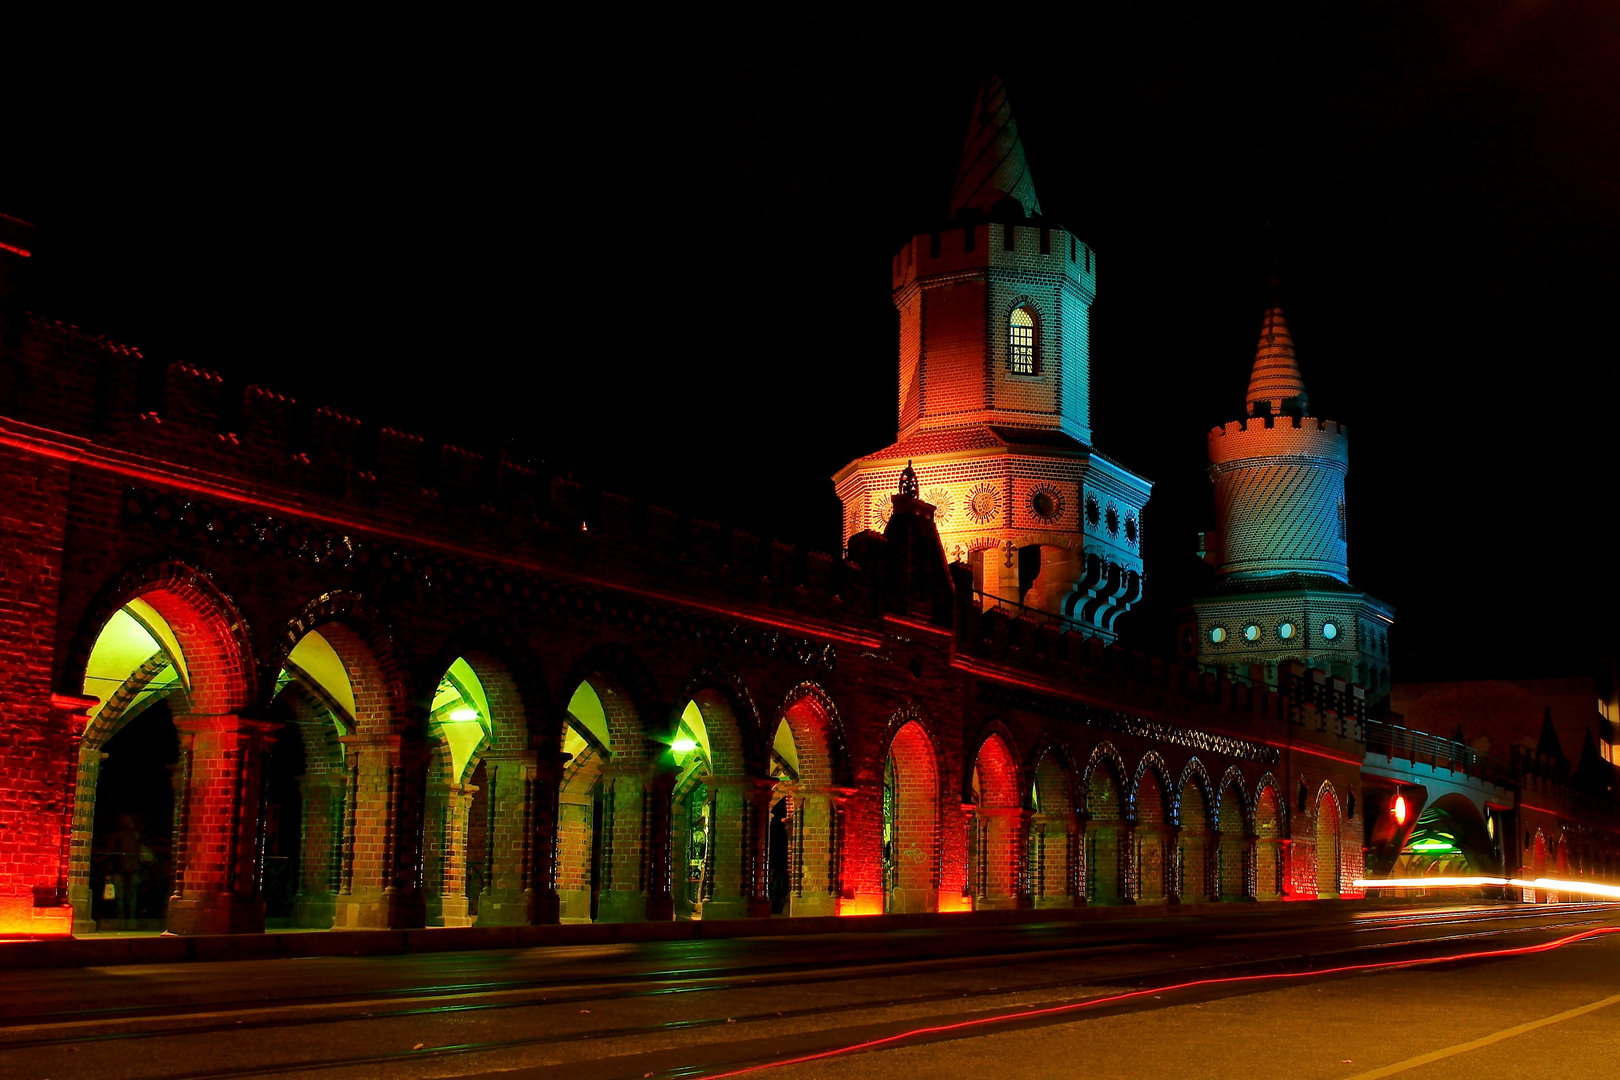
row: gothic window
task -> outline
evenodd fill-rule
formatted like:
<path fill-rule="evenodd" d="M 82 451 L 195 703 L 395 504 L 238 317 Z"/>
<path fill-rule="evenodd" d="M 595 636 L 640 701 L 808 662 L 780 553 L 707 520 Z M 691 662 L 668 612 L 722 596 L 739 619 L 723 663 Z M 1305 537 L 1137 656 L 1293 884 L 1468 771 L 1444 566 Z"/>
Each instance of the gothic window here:
<path fill-rule="evenodd" d="M 1028 307 L 1018 307 L 1013 310 L 1009 319 L 1009 351 L 1010 369 L 1013 374 L 1035 375 L 1035 325 L 1033 315 Z"/>

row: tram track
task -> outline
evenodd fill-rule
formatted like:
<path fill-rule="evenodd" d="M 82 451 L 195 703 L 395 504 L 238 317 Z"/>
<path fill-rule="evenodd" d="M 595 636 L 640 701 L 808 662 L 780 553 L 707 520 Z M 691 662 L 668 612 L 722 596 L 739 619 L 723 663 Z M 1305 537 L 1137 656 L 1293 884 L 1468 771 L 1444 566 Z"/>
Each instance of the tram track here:
<path fill-rule="evenodd" d="M 518 1038 L 442 1045 L 346 1057 L 174 1072 L 150 1080 L 220 1080 L 377 1067 L 449 1057 L 561 1044 L 626 1039 L 727 1025 L 740 1032 L 751 1026 L 812 1017 L 856 1016 L 898 1007 L 1010 997 L 1087 986 L 1101 988 L 1097 994 L 1068 999 L 1068 1004 L 1129 995 L 1132 1003 L 1108 1006 L 1106 1014 L 1162 1007 L 1146 996 L 1156 989 L 1170 990 L 1201 983 L 1230 984 L 1278 975 L 1308 978 L 1315 973 L 1330 979 L 1350 967 L 1389 967 L 1412 963 L 1444 963 L 1470 956 L 1404 957 L 1330 966 L 1332 960 L 1362 957 L 1370 950 L 1413 948 L 1457 942 L 1591 927 L 1598 919 L 1509 926 L 1496 930 L 1382 943 L 1358 944 L 1343 949 L 1215 964 L 1180 965 L 1123 973 L 1107 978 L 1071 978 L 990 988 L 976 992 L 951 991 L 727 1016 L 711 1016 L 572 1032 L 551 1032 Z M 1005 1010 L 989 1009 L 964 1014 L 961 1010 L 901 1022 L 879 1020 L 798 1033 L 796 1043 L 815 1045 L 894 1027 L 949 1021 L 948 1027 L 1005 1015 Z M 740 1057 L 724 1057 L 650 1074 L 663 1078 L 708 1075 L 717 1071 L 759 1063 L 751 1052 Z M 1192 998 L 1178 998 L 1174 1004 L 1254 992 L 1257 987 L 1227 988 Z M 759 1044 L 761 1040 L 735 1040 L 701 1045 L 706 1049 Z M 1121 985 L 1139 988 L 1141 994 L 1109 995 L 1104 988 Z M 601 1059 L 592 1059 L 592 1075 L 615 1076 L 594 1067 Z M 1311 965 L 1291 971 L 1289 965 L 1308 960 Z M 642 1055 L 632 1053 L 618 1057 L 638 1061 Z M 575 1002 L 551 1001 L 545 1005 L 571 1004 Z M 631 1071 L 626 1076 L 650 1075 Z"/>
<path fill-rule="evenodd" d="M 166 1018 L 151 1015 L 87 1018 L 83 1009 L 74 1013 L 78 1033 L 0 1041 L 0 1052 L 58 1046 L 82 1046 L 128 1039 L 184 1039 L 214 1034 L 517 1009 L 549 1010 L 637 997 L 888 979 L 1008 965 L 1056 964 L 1153 947 L 1156 942 L 1137 938 L 1086 947 L 1049 950 L 1032 947 L 1013 955 L 985 953 L 872 964 L 760 965 L 773 970 L 765 974 L 714 973 L 714 968 L 616 974 L 591 985 L 507 986 L 496 991 L 468 983 L 451 993 L 447 987 L 407 988 L 362 1000 L 312 1002 L 307 999 L 246 1002 L 231 1010 L 212 1009 L 217 1021 L 122 1031 L 82 1031 L 84 1024 L 108 1025 Z M 982 989 L 882 995 L 853 1001 L 728 1015 L 707 1015 L 582 1030 L 551 1030 L 524 1037 L 417 1047 L 412 1050 L 175 1073 L 162 1080 L 246 1077 L 384 1066 L 401 1062 L 589 1041 L 620 1040 L 726 1025 L 739 1031 L 770 1022 L 823 1018 L 953 1002 L 960 1003 L 1097 986 L 1138 985 L 1197 974 L 1203 977 L 1305 965 L 1304 975 L 1328 959 L 1396 949 L 1421 950 L 1452 942 L 1542 933 L 1595 923 L 1616 913 L 1612 906 L 1594 905 L 1556 911 L 1511 909 L 1390 916 L 1338 928 L 1355 934 L 1415 927 L 1428 931 L 1455 927 L 1454 932 L 1386 941 L 1353 941 L 1339 949 L 1242 958 L 1220 963 L 1187 963 L 1111 972 L 1076 972 L 1054 979 L 1007 983 Z M 1208 935 L 1199 940 L 1197 948 L 1229 948 L 1257 938 L 1270 941 L 1319 932 L 1321 928 L 1303 924 L 1290 929 Z M 64 1027 L 46 1015 L 0 1026 L 0 1032 Z M 491 993 L 544 994 L 573 989 L 579 993 L 489 1001 Z M 388 1009 L 407 1000 L 424 1003 Z M 342 1011 L 310 1016 L 322 1008 Z"/>
<path fill-rule="evenodd" d="M 206 1014 L 180 1002 L 0 1017 L 0 1049 L 41 1044 L 41 1040 L 5 1040 L 5 1033 L 61 1027 L 114 1024 L 176 1016 L 220 1016 L 328 1008 L 364 1009 L 404 1000 L 429 1001 L 539 994 L 613 986 L 620 988 L 533 1001 L 492 1002 L 488 1008 L 541 1004 L 579 1003 L 645 996 L 765 986 L 788 982 L 798 984 L 976 969 L 990 963 L 1003 966 L 1075 960 L 1152 947 L 1165 940 L 1177 940 L 1180 927 L 1170 926 L 1120 940 L 1054 948 L 1036 941 L 1009 951 L 991 944 L 975 952 L 909 956 L 903 960 L 828 965 L 825 961 L 799 964 L 771 963 L 721 969 L 713 965 L 601 974 L 585 981 L 577 978 L 510 980 L 409 986 L 361 993 L 212 1001 Z M 1362 934 L 1410 924 L 1437 925 L 1551 917 L 1544 911 L 1532 909 L 1487 909 L 1370 917 L 1349 929 Z M 1216 932 L 1202 939 L 1207 946 L 1315 933 L 1315 926 Z M 445 1005 L 411 1009 L 367 1012 L 320 1019 L 324 1023 L 366 1016 L 407 1015 L 436 1011 Z M 1562 915 L 1609 909 L 1610 904 L 1560 908 Z M 122 1033 L 132 1037 L 201 1029 L 193 1027 Z"/>

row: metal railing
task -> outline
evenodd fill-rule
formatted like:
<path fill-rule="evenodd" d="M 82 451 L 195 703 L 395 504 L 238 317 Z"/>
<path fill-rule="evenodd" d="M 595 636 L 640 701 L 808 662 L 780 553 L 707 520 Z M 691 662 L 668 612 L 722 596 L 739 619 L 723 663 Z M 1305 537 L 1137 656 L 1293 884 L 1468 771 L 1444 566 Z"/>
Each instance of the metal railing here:
<path fill-rule="evenodd" d="M 1369 752 L 1449 771 L 1506 784 L 1512 784 L 1512 770 L 1507 762 L 1476 750 L 1464 743 L 1408 728 L 1372 720 L 1365 722 L 1366 744 Z"/>
<path fill-rule="evenodd" d="M 1088 633 L 1085 624 L 1075 619 L 1034 608 L 991 594 L 986 594 L 974 589 L 972 593 L 975 605 L 980 612 L 998 611 L 1012 618 L 1024 619 L 1040 625 L 1049 625 L 1080 633 Z"/>

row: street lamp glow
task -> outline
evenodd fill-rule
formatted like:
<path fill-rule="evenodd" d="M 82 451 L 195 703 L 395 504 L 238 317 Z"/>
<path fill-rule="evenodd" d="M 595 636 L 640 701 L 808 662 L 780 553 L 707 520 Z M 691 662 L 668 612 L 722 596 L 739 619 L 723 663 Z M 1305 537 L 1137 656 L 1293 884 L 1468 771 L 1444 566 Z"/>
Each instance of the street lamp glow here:
<path fill-rule="evenodd" d="M 449 715 L 450 720 L 458 722 L 474 721 L 479 719 L 479 714 L 477 710 L 471 707 L 464 705 L 452 710 Z"/>
<path fill-rule="evenodd" d="M 697 744 L 695 740 L 686 736 L 679 736 L 671 744 L 671 749 L 678 754 L 683 754 L 691 752 L 697 748 Z"/>

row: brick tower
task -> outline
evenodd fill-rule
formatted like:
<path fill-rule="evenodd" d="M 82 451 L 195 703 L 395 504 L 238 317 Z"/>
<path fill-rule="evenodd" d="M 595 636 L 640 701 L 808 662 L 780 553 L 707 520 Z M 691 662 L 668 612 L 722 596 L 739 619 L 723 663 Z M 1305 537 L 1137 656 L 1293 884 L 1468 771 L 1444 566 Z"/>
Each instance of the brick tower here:
<path fill-rule="evenodd" d="M 1267 681 L 1275 682 L 1278 663 L 1294 660 L 1366 687 L 1370 699 L 1384 696 L 1389 687 L 1388 636 L 1394 609 L 1350 586 L 1347 559 L 1348 524 L 1344 497 L 1349 445 L 1344 425 L 1313 416 L 1281 305 L 1273 302 L 1265 314 L 1248 389 L 1244 418 L 1209 431 L 1209 471 L 1214 487 L 1218 528 L 1204 535 L 1201 556 L 1217 569 L 1217 582 L 1209 594 L 1194 600 L 1194 619 L 1183 631 L 1184 648 L 1207 666 L 1244 674 L 1259 665 Z"/>
<path fill-rule="evenodd" d="M 1089 397 L 1089 310 L 1095 294 L 1095 253 L 1067 229 L 1043 217 L 1003 84 L 993 77 L 980 89 L 945 223 L 913 238 L 893 259 L 893 299 L 900 316 L 898 442 L 844 466 L 833 478 L 843 506 L 843 537 L 886 528 L 901 471 L 913 465 L 923 500 L 932 506 L 947 558 L 970 563 L 982 604 L 1022 605 L 1064 618 L 1111 642 L 1117 618 L 1142 595 L 1141 517 L 1152 484 L 1093 450 Z"/>

